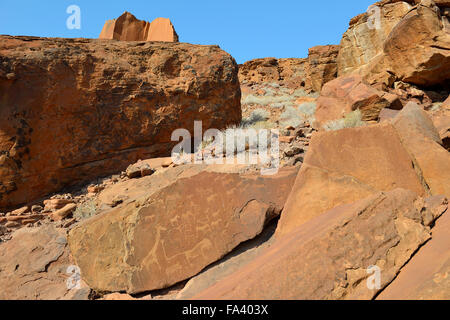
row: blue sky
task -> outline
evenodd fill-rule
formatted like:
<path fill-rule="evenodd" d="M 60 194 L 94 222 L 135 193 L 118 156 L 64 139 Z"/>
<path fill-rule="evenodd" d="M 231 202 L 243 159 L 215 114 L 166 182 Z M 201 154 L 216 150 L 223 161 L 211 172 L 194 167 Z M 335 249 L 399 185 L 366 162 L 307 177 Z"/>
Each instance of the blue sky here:
<path fill-rule="evenodd" d="M 338 44 L 351 18 L 365 11 L 376 0 L 347 0 L 343 1 L 329 0 L 314 1 L 310 0 L 279 0 L 275 1 L 255 0 L 230 0 L 226 1 L 214 0 L 170 0 L 166 1 L 142 0 L 40 0 L 0 0 L 0 34 L 54 37 L 74 37 L 97 38 L 106 20 L 116 18 L 126 11 L 133 13 L 138 19 L 150 21 L 158 17 L 166 17 L 171 19 L 180 37 L 180 41 L 198 44 L 216 44 L 228 52 L 240 63 L 256 58 L 267 57 L 285 58 L 290 57 L 306 57 L 308 48 L 317 45 Z M 81 8 L 81 30 L 68 30 L 65 22 L 69 16 L 66 12 L 67 6 L 74 4 Z"/>

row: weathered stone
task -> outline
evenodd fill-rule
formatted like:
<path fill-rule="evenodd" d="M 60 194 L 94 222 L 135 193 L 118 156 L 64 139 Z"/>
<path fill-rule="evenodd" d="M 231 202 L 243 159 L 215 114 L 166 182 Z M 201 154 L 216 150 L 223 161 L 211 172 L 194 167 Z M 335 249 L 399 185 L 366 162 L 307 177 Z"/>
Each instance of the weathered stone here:
<path fill-rule="evenodd" d="M 401 271 L 397 278 L 376 298 L 380 300 L 450 300 L 450 294 L 450 213 L 446 203 L 444 210 L 443 206 L 437 211 L 444 215 L 437 222 L 432 231 L 432 239 L 422 247 L 412 259 L 406 265 Z"/>
<path fill-rule="evenodd" d="M 91 181 L 95 178 L 119 172 L 138 160 L 159 156 L 169 156 L 176 142 L 171 141 L 171 133 L 178 128 L 185 128 L 193 134 L 194 120 L 202 120 L 203 130 L 210 128 L 221 129 L 241 121 L 240 95 L 237 65 L 232 57 L 216 46 L 204 46 L 181 43 L 148 42 L 140 44 L 109 40 L 66 39 L 0 36 L 0 54 L 3 60 L 0 70 L 14 71 L 18 79 L 12 81 L 0 77 L 0 98 L 2 102 L 0 119 L 0 208 L 7 208 L 30 202 L 67 186 Z"/>
<path fill-rule="evenodd" d="M 305 72 L 305 66 L 307 62 L 307 59 L 296 58 L 288 59 L 264 58 L 260 59 L 256 59 L 248 61 L 241 65 L 239 65 L 239 79 L 240 83 L 250 86 L 254 84 L 269 83 L 273 83 L 285 85 L 288 87 L 298 87 L 305 86 L 306 73 Z"/>
<path fill-rule="evenodd" d="M 67 205 L 67 204 L 74 203 L 74 201 L 70 199 L 47 199 L 49 200 L 44 200 L 44 210 L 47 211 L 52 211 L 60 209 Z"/>
<path fill-rule="evenodd" d="M 414 103 L 409 103 L 397 116 L 393 121 L 393 123 L 401 138 L 404 145 L 411 154 L 421 175 L 433 195 L 438 195 L 443 194 L 450 198 L 450 154 L 443 148 L 439 133 L 434 126 L 432 121 L 428 115 L 421 107 Z"/>
<path fill-rule="evenodd" d="M 450 33 L 446 32 L 443 26 L 443 19 L 447 20 L 447 17 L 441 17 L 438 9 L 432 0 L 421 1 L 418 6 L 407 14 L 393 29 L 384 43 L 384 53 L 389 64 L 389 70 L 394 73 L 396 77 L 406 82 L 424 86 L 430 86 L 443 83 L 446 80 L 450 79 Z"/>
<path fill-rule="evenodd" d="M 112 39 L 126 41 L 155 41 L 174 42 L 178 42 L 178 36 L 170 20 L 165 18 L 158 18 L 150 23 L 145 21 L 139 20 L 129 12 L 126 12 L 118 18 L 113 20 L 107 20 L 98 39 Z"/>
<path fill-rule="evenodd" d="M 415 2 L 419 4 L 414 7 L 403 1 L 383 1 L 376 4 L 378 8 L 354 18 L 350 23 L 350 27 L 344 35 L 341 42 L 341 48 L 338 58 L 338 76 L 354 73 L 360 73 L 367 82 L 381 88 L 388 88 L 397 80 L 423 86 L 430 86 L 442 84 L 450 78 L 450 34 L 448 30 L 450 24 L 447 16 L 441 16 L 438 8 L 433 1 L 426 0 Z M 414 5 L 414 1 L 409 1 Z"/>
<path fill-rule="evenodd" d="M 379 21 L 374 19 L 377 19 L 376 12 L 373 11 L 362 14 L 352 19 L 348 30 L 344 34 L 341 41 L 339 54 L 337 58 L 338 70 L 338 76 L 343 76 L 353 73 L 366 66 L 376 57 L 383 53 L 383 46 L 385 41 L 392 30 L 401 20 L 406 13 L 411 10 L 412 6 L 407 3 L 399 1 L 395 3 L 378 6 L 380 10 Z"/>
<path fill-rule="evenodd" d="M 190 177 L 181 179 L 158 191 L 94 217 L 72 229 L 69 238 L 71 251 L 83 274 L 83 279 L 93 288 L 100 291 L 124 291 L 134 293 L 164 288 L 197 274 L 206 266 L 219 259 L 242 242 L 251 239 L 261 232 L 266 222 L 279 214 L 297 173 L 295 169 L 282 170 L 275 176 L 244 175 L 209 172 L 205 171 Z"/>
<path fill-rule="evenodd" d="M 62 208 L 54 212 L 50 215 L 53 220 L 55 221 L 59 221 L 65 218 L 71 214 L 73 213 L 77 206 L 75 203 L 71 203 L 69 204 L 68 204 Z"/>
<path fill-rule="evenodd" d="M 289 234 L 277 240 L 250 262 L 240 269 L 194 297 L 194 299 L 255 299 L 372 299 L 383 288 L 393 280 L 399 271 L 421 245 L 430 238 L 430 230 L 421 223 L 421 213 L 414 205 L 417 196 L 413 192 L 402 189 L 396 189 L 387 193 L 379 193 L 350 205 L 344 205 L 333 209 L 311 220 Z M 380 287 L 369 288 L 368 281 L 375 265 L 381 272 Z"/>
<path fill-rule="evenodd" d="M 397 116 L 400 111 L 387 108 L 385 108 L 381 110 L 379 116 L 379 121 L 382 122 L 386 121 L 390 121 Z"/>
<path fill-rule="evenodd" d="M 339 46 L 332 45 L 326 46 L 317 46 L 310 49 L 308 58 L 290 58 L 286 59 L 266 58 L 250 60 L 239 66 L 239 79 L 241 83 L 250 86 L 254 84 L 269 83 L 274 83 L 294 89 L 303 88 L 310 91 L 320 91 L 323 85 L 327 82 L 335 78 L 337 74 L 337 64 L 336 62 Z"/>
<path fill-rule="evenodd" d="M 409 189 L 420 195 L 427 193 L 413 166 L 412 160 L 403 145 L 394 127 L 389 122 L 372 126 L 317 133 L 312 138 L 310 146 L 301 169 L 287 201 L 280 219 L 277 234 L 286 234 L 315 217 L 339 205 L 351 203 L 366 197 L 376 191 L 388 191 L 398 188 Z"/>
<path fill-rule="evenodd" d="M 166 18 L 157 18 L 151 22 L 148 34 L 146 41 L 159 41 L 174 42 L 178 42 L 179 38 L 172 23 L 171 23 L 170 19 Z"/>
<path fill-rule="evenodd" d="M 67 281 L 71 274 L 67 273 L 69 266 L 73 264 L 70 260 L 67 248 L 67 242 L 64 230 L 58 230 L 51 226 L 46 226 L 37 228 L 23 228 L 14 233 L 12 239 L 0 245 L 0 288 L 0 299 L 9 300 L 16 300 L 20 299 L 31 300 L 42 300 L 69 299 L 75 296 L 81 299 L 87 299 L 90 290 L 84 288 L 68 290 Z M 85 292 L 84 296 L 75 294 Z"/>
<path fill-rule="evenodd" d="M 325 46 L 316 46 L 309 49 L 308 60 L 306 71 L 307 76 L 305 84 L 306 88 L 316 92 L 320 92 L 324 84 L 330 81 L 335 79 L 337 77 L 338 67 L 336 61 L 340 47 L 337 45 L 329 45 Z"/>
<path fill-rule="evenodd" d="M 352 111 L 359 109 L 362 115 L 362 120 L 367 121 L 373 121 L 378 120 L 380 112 L 383 108 L 400 109 L 402 108 L 401 102 L 390 94 L 377 90 L 366 84 L 359 75 L 350 75 L 352 76 L 340 77 L 327 83 L 323 88 L 320 96 L 317 100 L 317 109 L 315 115 L 317 126 L 321 126 L 328 121 L 340 119 Z"/>
<path fill-rule="evenodd" d="M 301 153 L 304 151 L 303 148 L 296 146 L 292 146 L 290 147 L 284 151 L 284 154 L 288 157 L 292 157 Z"/>
<path fill-rule="evenodd" d="M 20 216 L 26 214 L 28 211 L 29 213 L 29 207 L 27 206 L 20 208 L 11 212 L 11 215 L 14 216 Z"/>

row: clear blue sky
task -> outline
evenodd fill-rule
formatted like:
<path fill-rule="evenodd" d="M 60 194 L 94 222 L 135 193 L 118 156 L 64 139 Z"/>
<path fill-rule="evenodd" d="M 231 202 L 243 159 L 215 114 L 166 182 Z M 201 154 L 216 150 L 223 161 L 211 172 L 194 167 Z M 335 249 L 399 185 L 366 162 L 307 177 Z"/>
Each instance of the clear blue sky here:
<path fill-rule="evenodd" d="M 198 44 L 216 44 L 228 52 L 240 63 L 256 58 L 267 57 L 285 58 L 290 57 L 306 57 L 308 48 L 317 45 L 338 44 L 351 18 L 365 11 L 376 0 L 347 0 L 343 1 L 329 0 L 280 0 L 274 1 L 258 0 L 169 0 L 165 1 L 143 0 L 40 0 L 0 0 L 0 34 L 41 36 L 48 37 L 72 37 L 97 38 L 106 20 L 116 18 L 126 11 L 133 13 L 137 18 L 150 21 L 158 17 L 166 17 L 171 19 L 180 37 L 180 41 Z M 81 30 L 68 30 L 65 22 L 69 16 L 66 12 L 66 8 L 73 3 L 81 8 Z"/>

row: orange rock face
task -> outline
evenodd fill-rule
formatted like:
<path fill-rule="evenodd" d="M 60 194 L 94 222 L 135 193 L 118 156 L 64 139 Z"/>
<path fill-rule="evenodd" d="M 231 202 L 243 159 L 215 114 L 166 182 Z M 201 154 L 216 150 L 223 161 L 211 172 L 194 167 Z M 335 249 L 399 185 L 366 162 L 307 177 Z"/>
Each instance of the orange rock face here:
<path fill-rule="evenodd" d="M 448 1 L 438 1 L 439 8 L 433 0 L 411 1 L 393 1 L 389 0 L 377 3 L 379 15 L 375 13 L 365 13 L 352 19 L 349 29 L 343 36 L 341 43 L 341 50 L 338 57 L 338 76 L 354 73 L 360 73 L 371 84 L 375 84 L 383 88 L 391 86 L 395 80 L 401 80 L 408 83 L 423 86 L 430 86 L 442 84 L 450 78 L 450 35 L 448 31 L 450 26 L 449 17 L 445 10 Z"/>
<path fill-rule="evenodd" d="M 251 299 L 371 299 L 385 286 L 393 280 L 404 263 L 408 261 L 417 249 L 430 238 L 430 230 L 421 222 L 423 211 L 415 206 L 416 197 L 413 192 L 401 189 L 397 189 L 387 193 L 379 193 L 350 205 L 338 207 L 319 216 L 282 238 L 277 240 L 250 262 L 235 272 L 193 297 L 200 300 L 219 299 Z M 381 275 L 379 287 L 369 287 L 367 283 L 374 266 L 379 268 Z"/>
<path fill-rule="evenodd" d="M 322 90 L 320 96 L 317 100 L 317 109 L 315 114 L 317 125 L 319 127 L 329 121 L 343 118 L 345 114 L 358 109 L 361 111 L 363 121 L 374 121 L 378 120 L 380 112 L 383 108 L 402 109 L 401 101 L 394 95 L 380 91 L 366 84 L 359 75 L 351 75 L 338 78 L 327 83 Z"/>
<path fill-rule="evenodd" d="M 81 280 L 80 287 L 68 291 L 67 282 L 74 271 L 66 272 L 73 263 L 70 258 L 65 231 L 61 229 L 57 229 L 52 226 L 44 226 L 37 228 L 24 228 L 15 232 L 12 240 L 0 245 L 0 288 L 0 300 L 42 300 L 79 299 L 88 300 L 90 290 Z M 75 281 L 70 283 L 75 285 Z"/>
<path fill-rule="evenodd" d="M 291 168 L 282 170 L 275 176 L 245 175 L 205 171 L 189 177 L 180 179 L 158 191 L 101 214 L 75 227 L 69 234 L 69 246 L 77 265 L 81 268 L 84 280 L 93 288 L 103 291 L 125 291 L 130 294 L 165 288 L 197 274 L 208 265 L 218 260 L 242 242 L 253 238 L 261 232 L 265 224 L 280 213 L 298 170 Z"/>
<path fill-rule="evenodd" d="M 240 95 L 237 64 L 231 56 L 216 46 L 201 46 L 177 43 L 145 42 L 138 45 L 129 42 L 77 39 L 55 39 L 0 36 L 0 54 L 3 62 L 0 68 L 0 98 L 2 102 L 0 113 L 0 209 L 11 207 L 36 199 L 67 186 L 88 181 L 93 178 L 118 172 L 137 160 L 160 156 L 169 156 L 174 143 L 170 140 L 174 129 L 185 128 L 193 134 L 194 120 L 202 121 L 204 130 L 211 128 L 221 129 L 241 121 Z"/>
<path fill-rule="evenodd" d="M 277 231 L 278 235 L 288 233 L 315 217 L 339 205 L 351 203 L 366 197 L 377 191 L 387 191 L 397 188 L 402 188 L 412 190 L 417 194 L 424 195 L 426 192 L 412 165 L 412 160 L 402 143 L 394 127 L 388 123 L 371 126 L 318 133 L 313 136 L 305 160 L 284 208 Z"/>
<path fill-rule="evenodd" d="M 334 79 L 337 74 L 337 69 L 336 58 L 340 47 L 332 44 L 327 46 L 317 46 L 310 49 L 308 58 L 290 58 L 286 59 L 266 58 L 250 60 L 239 66 L 239 77 L 241 84 L 250 85 L 264 83 L 278 83 L 290 88 L 297 88 L 302 87 L 307 90 L 320 91 L 322 87 L 325 83 Z"/>
<path fill-rule="evenodd" d="M 402 270 L 399 275 L 376 299 L 383 300 L 448 300 L 450 296 L 450 279 L 449 275 L 450 269 L 450 212 L 447 199 L 438 196 L 427 199 L 438 210 L 435 214 L 444 214 L 437 221 L 432 230 L 432 239 L 421 249 Z"/>
<path fill-rule="evenodd" d="M 158 18 L 150 23 L 145 21 L 139 20 L 133 15 L 130 13 L 126 12 L 118 18 L 113 20 L 108 20 L 105 24 L 98 39 L 112 39 L 126 41 L 153 41 L 174 42 L 178 42 L 179 39 L 174 27 L 169 19 L 165 18 Z"/>
<path fill-rule="evenodd" d="M 434 126 L 432 120 L 424 110 L 414 103 L 410 103 L 393 119 L 393 123 L 399 134 L 405 146 L 414 158 L 428 187 L 433 195 L 445 195 L 450 198 L 450 154 L 443 146 L 439 133 Z"/>

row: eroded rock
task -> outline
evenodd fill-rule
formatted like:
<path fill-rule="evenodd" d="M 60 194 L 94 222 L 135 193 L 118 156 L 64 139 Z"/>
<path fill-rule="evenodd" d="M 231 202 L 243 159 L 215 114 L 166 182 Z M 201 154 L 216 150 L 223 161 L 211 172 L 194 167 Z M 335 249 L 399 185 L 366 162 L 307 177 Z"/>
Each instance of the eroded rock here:
<path fill-rule="evenodd" d="M 268 221 L 279 214 L 297 173 L 295 169 L 286 169 L 273 176 L 245 175 L 211 172 L 205 171 L 187 178 L 183 178 L 156 192 L 99 215 L 77 226 L 70 231 L 69 244 L 77 264 L 82 270 L 83 278 L 93 289 L 101 291 L 125 291 L 130 294 L 164 288 L 186 279 L 200 272 L 203 268 L 222 257 L 242 242 L 253 238 L 261 232 Z"/>
<path fill-rule="evenodd" d="M 128 42 L 99 40 L 20 37 L 0 36 L 1 69 L 17 74 L 15 81 L 0 78 L 0 89 L 2 105 L 0 112 L 0 126 L 3 130 L 0 139 L 0 208 L 11 207 L 30 202 L 67 186 L 88 182 L 97 177 L 112 174 L 124 169 L 131 163 L 156 156 L 169 156 L 174 143 L 170 140 L 172 132 L 179 128 L 185 128 L 193 134 L 194 120 L 202 120 L 203 129 L 212 128 L 222 129 L 241 120 L 240 96 L 237 66 L 233 58 L 216 46 L 205 46 L 177 43 L 147 42 L 139 44 Z"/>
<path fill-rule="evenodd" d="M 421 223 L 423 213 L 415 207 L 416 196 L 413 192 L 402 189 L 397 189 L 386 193 L 378 193 L 352 204 L 337 207 L 311 220 L 289 234 L 277 240 L 246 265 L 202 292 L 194 296 L 194 299 L 256 299 L 372 299 L 383 288 L 393 280 L 399 271 L 421 245 L 430 239 L 430 229 Z M 368 279 L 373 272 L 375 266 L 381 271 L 380 287 L 372 287 L 368 285 Z"/>

